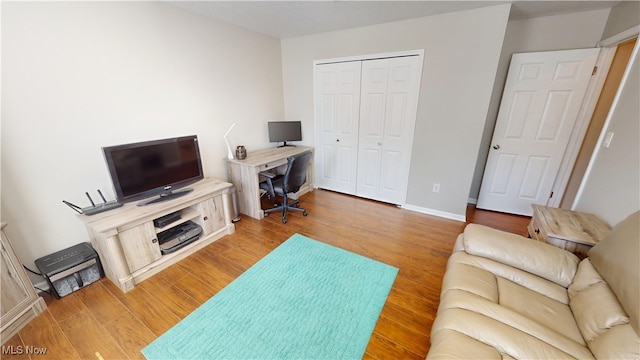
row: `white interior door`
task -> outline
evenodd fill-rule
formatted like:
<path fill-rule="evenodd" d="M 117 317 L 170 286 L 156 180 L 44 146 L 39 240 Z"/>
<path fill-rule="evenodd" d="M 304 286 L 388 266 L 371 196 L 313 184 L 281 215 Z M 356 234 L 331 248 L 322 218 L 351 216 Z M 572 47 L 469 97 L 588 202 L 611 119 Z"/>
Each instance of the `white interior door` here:
<path fill-rule="evenodd" d="M 420 56 L 409 56 L 363 61 L 362 68 L 361 103 L 359 130 L 358 165 L 356 195 L 382 201 L 398 204 L 404 204 L 406 200 L 406 191 L 417 108 L 422 60 Z"/>
<path fill-rule="evenodd" d="M 358 136 L 358 125 L 360 110 L 360 95 L 361 61 L 316 65 L 315 70 L 316 102 L 315 106 L 316 132 L 316 182 L 319 187 L 355 195 L 356 183 Z"/>
<path fill-rule="evenodd" d="M 597 59 L 599 49 L 589 49 L 513 54 L 498 115 L 477 204 L 478 208 L 531 216 L 533 210 L 531 204 L 547 204 L 556 177 Z"/>

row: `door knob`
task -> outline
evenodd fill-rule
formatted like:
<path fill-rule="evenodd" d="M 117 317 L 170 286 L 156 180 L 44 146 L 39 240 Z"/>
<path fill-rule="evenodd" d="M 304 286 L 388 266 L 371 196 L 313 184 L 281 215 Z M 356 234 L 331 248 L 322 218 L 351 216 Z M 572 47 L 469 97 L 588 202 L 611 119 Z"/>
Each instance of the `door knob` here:
<path fill-rule="evenodd" d="M 494 149 L 498 150 L 499 148 L 500 150 L 500 145 L 496 144 L 498 145 L 494 145 L 493 148 Z"/>
<path fill-rule="evenodd" d="M 336 138 L 336 142 L 339 142 L 341 140 L 337 139 Z"/>

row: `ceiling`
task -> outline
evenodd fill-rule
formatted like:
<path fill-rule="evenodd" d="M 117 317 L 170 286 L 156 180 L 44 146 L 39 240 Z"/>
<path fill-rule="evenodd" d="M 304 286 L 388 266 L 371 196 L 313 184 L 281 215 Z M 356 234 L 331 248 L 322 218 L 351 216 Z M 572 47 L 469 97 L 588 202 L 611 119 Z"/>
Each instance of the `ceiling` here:
<path fill-rule="evenodd" d="M 165 1 L 172 5 L 232 24 L 277 38 L 287 38 L 390 22 L 509 3 L 513 3 L 509 20 L 516 20 L 568 13 L 611 8 L 621 1 L 464 1 L 451 0 L 447 1 L 420 0 L 408 1 L 350 1 L 346 0 L 324 1 L 203 1 Z"/>

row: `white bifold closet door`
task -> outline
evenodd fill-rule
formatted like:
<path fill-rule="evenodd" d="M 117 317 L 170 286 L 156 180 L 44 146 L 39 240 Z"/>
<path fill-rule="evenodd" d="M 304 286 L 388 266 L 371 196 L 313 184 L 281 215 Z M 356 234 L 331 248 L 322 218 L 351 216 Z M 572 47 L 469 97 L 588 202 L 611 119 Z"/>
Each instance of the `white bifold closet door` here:
<path fill-rule="evenodd" d="M 315 73 L 316 98 L 315 107 L 316 129 L 316 182 L 319 187 L 327 189 L 351 194 L 355 194 L 356 188 L 356 179 L 358 143 L 358 125 L 360 110 L 360 93 L 361 61 L 353 62 L 334 63 L 316 66 Z"/>
<path fill-rule="evenodd" d="M 369 60 L 316 65 L 316 111 L 318 152 L 317 169 L 319 187 L 395 204 L 404 204 L 405 202 L 419 91 L 422 62 L 422 56 L 404 56 Z M 353 75 L 360 68 L 359 76 Z M 355 79 L 359 80 L 358 84 L 353 84 Z"/>
<path fill-rule="evenodd" d="M 420 59 L 416 56 L 364 61 L 362 67 L 360 119 L 359 126 L 358 163 L 356 195 L 364 197 L 397 204 L 405 204 L 406 190 L 415 122 L 419 87 L 418 67 Z"/>

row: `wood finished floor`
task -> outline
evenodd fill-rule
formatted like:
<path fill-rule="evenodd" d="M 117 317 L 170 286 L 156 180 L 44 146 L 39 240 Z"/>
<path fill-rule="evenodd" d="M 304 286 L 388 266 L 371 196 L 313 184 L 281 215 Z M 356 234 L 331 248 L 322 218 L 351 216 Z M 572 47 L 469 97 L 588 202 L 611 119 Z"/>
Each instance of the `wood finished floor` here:
<path fill-rule="evenodd" d="M 394 266 L 400 269 L 367 348 L 364 359 L 423 359 L 428 351 L 430 330 L 438 305 L 442 276 L 455 239 L 464 227 L 464 223 L 400 209 L 394 206 L 317 189 L 300 199 L 309 214 L 306 218 L 299 213 L 290 214 L 288 224 L 282 224 L 279 215 L 273 214 L 260 222 L 244 216 L 236 225 L 236 231 L 142 283 L 126 295 L 105 278 L 59 300 L 44 295 L 49 308 L 7 342 L 4 346 L 46 348 L 46 359 L 144 359 L 140 350 L 191 312 L 293 234 L 297 233 Z M 530 218 L 479 210 L 470 205 L 467 210 L 467 220 L 524 235 Z M 42 356 L 28 355 L 15 356 L 4 354 L 1 359 L 34 359 Z"/>

